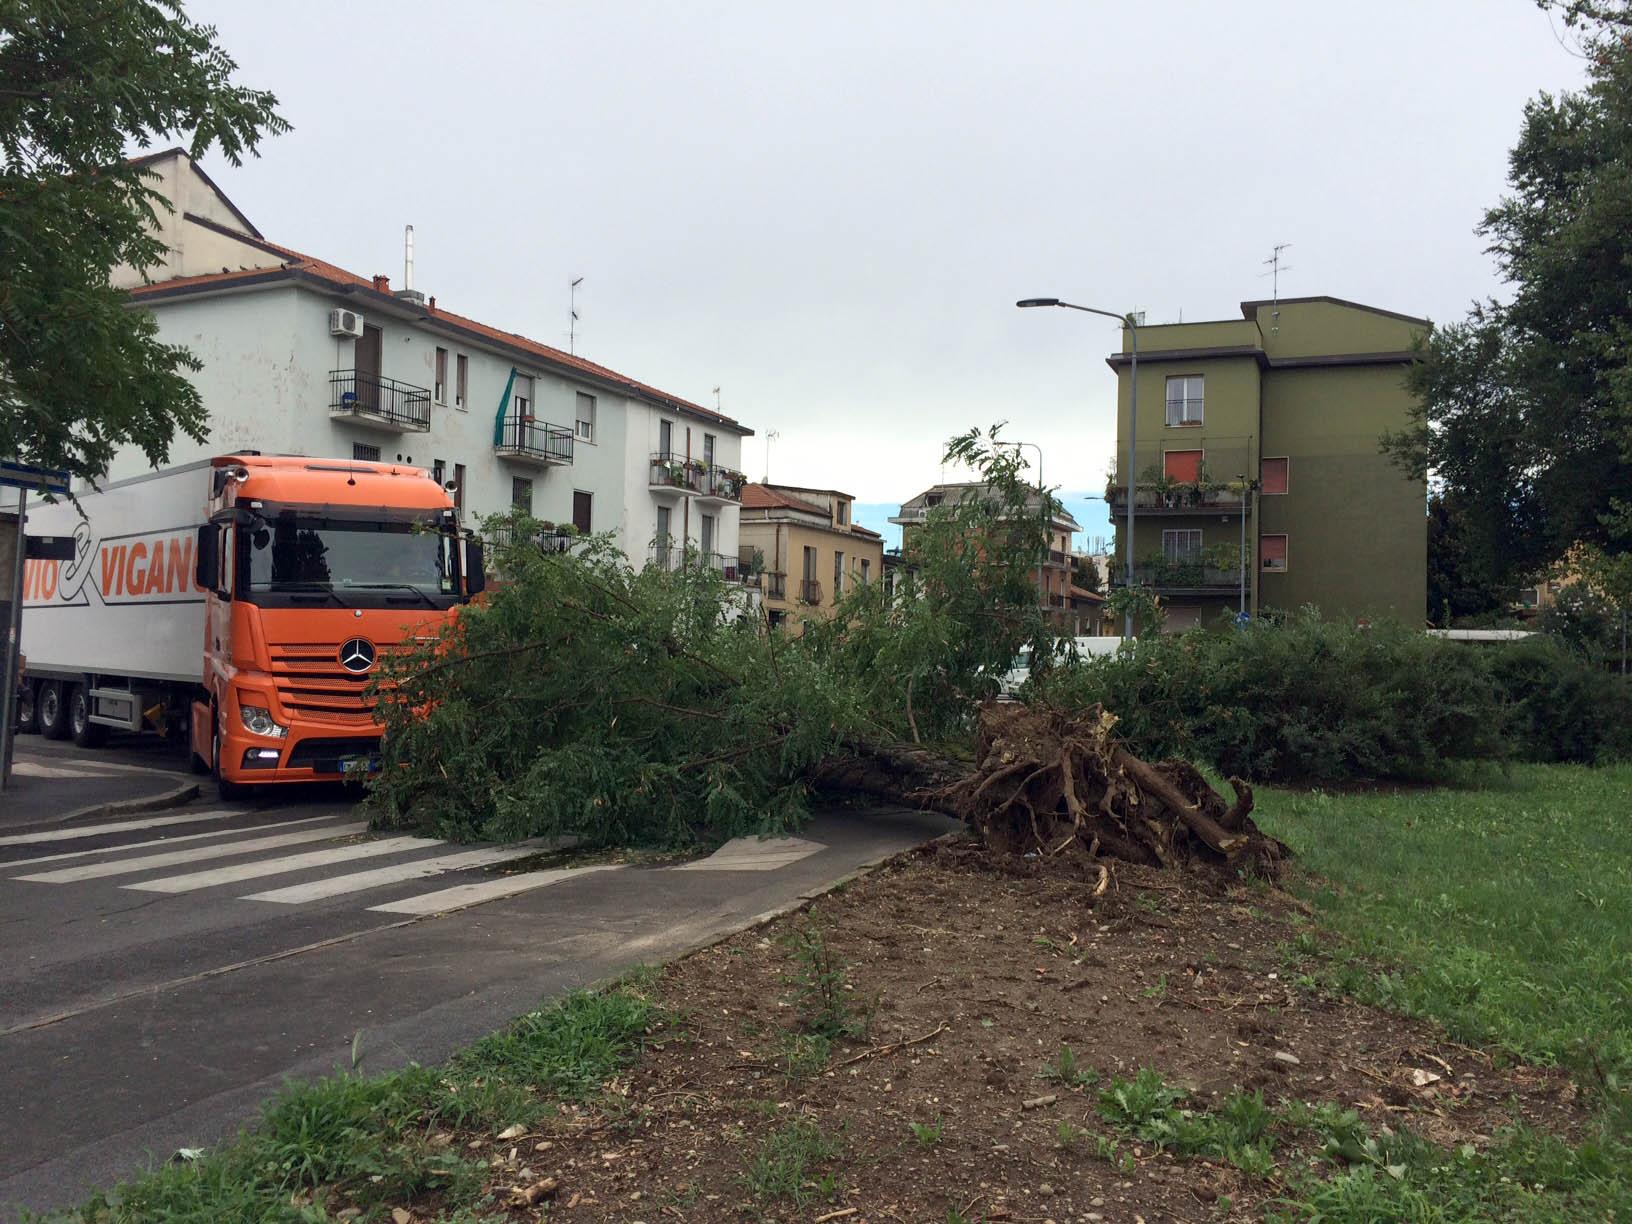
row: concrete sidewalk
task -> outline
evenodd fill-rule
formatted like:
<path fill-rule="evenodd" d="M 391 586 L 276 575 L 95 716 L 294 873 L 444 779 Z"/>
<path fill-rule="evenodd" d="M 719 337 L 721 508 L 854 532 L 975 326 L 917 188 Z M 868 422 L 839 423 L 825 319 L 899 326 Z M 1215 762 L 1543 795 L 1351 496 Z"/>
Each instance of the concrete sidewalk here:
<path fill-rule="evenodd" d="M 186 803 L 199 795 L 201 780 L 213 799 L 213 784 L 192 776 L 171 746 L 159 744 L 141 752 L 79 749 L 67 742 L 54 742 L 33 734 L 17 740 L 11 776 L 4 791 L 0 791 L 0 828 L 60 822 L 66 820 L 151 810 Z M 130 736 L 131 746 L 141 743 Z"/>

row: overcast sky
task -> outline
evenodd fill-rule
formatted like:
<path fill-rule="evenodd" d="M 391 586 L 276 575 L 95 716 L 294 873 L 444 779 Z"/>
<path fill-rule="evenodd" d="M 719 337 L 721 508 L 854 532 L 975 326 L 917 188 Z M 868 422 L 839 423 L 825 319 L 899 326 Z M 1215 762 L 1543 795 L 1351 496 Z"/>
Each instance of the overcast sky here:
<path fill-rule="evenodd" d="M 1066 311 L 1016 311 L 1017 297 L 1055 295 L 1114 310 L 1145 310 L 1150 322 L 1237 316 L 1239 300 L 1269 295 L 1262 262 L 1276 242 L 1289 242 L 1283 295 L 1332 294 L 1444 321 L 1498 288 L 1473 225 L 1497 196 L 1526 99 L 1579 84 L 1583 71 L 1531 0 L 1069 3 L 543 4 L 194 0 L 188 11 L 215 24 L 245 83 L 273 89 L 294 129 L 240 170 L 208 158 L 205 167 L 267 236 L 360 273 L 401 276 L 402 224 L 416 225 L 416 284 L 448 308 L 565 347 L 569 280 L 581 275 L 579 353 L 677 394 L 722 409 L 756 431 L 743 453 L 751 477 L 765 475 L 767 430 L 773 480 L 846 489 L 865 502 L 900 502 L 940 477 L 940 446 L 952 432 L 1006 418 L 1012 435 L 1042 445 L 1047 483 L 1098 494 L 1114 445 L 1114 324 Z"/>

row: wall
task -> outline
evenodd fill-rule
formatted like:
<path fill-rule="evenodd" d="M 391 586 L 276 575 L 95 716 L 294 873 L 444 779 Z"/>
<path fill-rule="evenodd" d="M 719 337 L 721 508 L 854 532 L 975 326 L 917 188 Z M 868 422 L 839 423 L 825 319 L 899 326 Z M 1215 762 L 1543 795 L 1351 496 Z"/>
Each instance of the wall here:
<path fill-rule="evenodd" d="M 813 547 L 817 553 L 815 577 L 822 587 L 821 615 L 829 615 L 840 593 L 833 590 L 834 551 L 844 553 L 845 593 L 860 579 L 860 564 L 863 559 L 869 560 L 870 581 L 881 581 L 883 568 L 883 541 L 834 527 L 818 525 L 810 516 L 789 512 L 752 512 L 741 526 L 741 543 L 744 548 L 757 548 L 763 553 L 765 573 L 784 571 L 786 600 L 764 600 L 768 610 L 783 612 L 795 620 L 814 611 L 799 600 L 800 584 L 803 578 L 803 549 Z M 754 517 L 766 513 L 775 517 Z"/>

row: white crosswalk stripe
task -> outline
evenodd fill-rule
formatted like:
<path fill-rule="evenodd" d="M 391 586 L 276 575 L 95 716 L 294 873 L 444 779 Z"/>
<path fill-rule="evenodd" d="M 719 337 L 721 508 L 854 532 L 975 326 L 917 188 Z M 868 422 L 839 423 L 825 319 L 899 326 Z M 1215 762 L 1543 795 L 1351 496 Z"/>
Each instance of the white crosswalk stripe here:
<path fill-rule="evenodd" d="M 538 847 L 517 846 L 500 848 L 483 848 L 395 865 L 294 885 L 246 896 L 243 900 L 298 904 L 433 876 L 450 871 L 490 866 L 538 853 Z"/>
<path fill-rule="evenodd" d="M 798 861 L 825 849 L 822 844 L 798 838 L 774 838 L 740 837 L 728 842 L 710 856 L 671 869 L 682 871 L 770 871 Z"/>
<path fill-rule="evenodd" d="M 242 813 L 225 810 L 207 810 L 178 815 L 85 826 L 67 825 L 49 830 L 0 838 L 0 846 L 38 844 L 47 842 L 72 840 L 97 835 L 141 830 L 217 819 Z"/>
<path fill-rule="evenodd" d="M 339 846 L 292 856 L 241 864 L 124 885 L 126 889 L 166 893 L 180 893 L 267 876 L 323 867 L 358 859 L 444 845 L 441 840 L 403 836 Z"/>
<path fill-rule="evenodd" d="M 231 829 L 220 829 L 84 850 L 64 852 L 8 861 L 0 864 L 0 871 L 24 867 L 31 868 L 40 864 L 103 855 L 109 855 L 162 846 L 168 847 L 213 838 L 223 838 L 288 829 L 324 821 L 335 821 L 340 813 L 331 814 L 294 820 L 279 820 L 274 823 Z"/>
<path fill-rule="evenodd" d="M 348 823 L 223 843 L 64 868 L 12 877 L 24 881 L 61 884 L 142 872 L 215 858 L 232 857 L 299 844 L 338 838 L 362 832 L 367 828 L 365 823 Z"/>
<path fill-rule="evenodd" d="M 553 869 L 522 873 L 481 882 L 459 885 L 370 907 L 370 911 L 420 916 L 447 912 L 549 886 L 577 876 L 598 872 L 621 869 L 616 863 L 572 869 Z"/>

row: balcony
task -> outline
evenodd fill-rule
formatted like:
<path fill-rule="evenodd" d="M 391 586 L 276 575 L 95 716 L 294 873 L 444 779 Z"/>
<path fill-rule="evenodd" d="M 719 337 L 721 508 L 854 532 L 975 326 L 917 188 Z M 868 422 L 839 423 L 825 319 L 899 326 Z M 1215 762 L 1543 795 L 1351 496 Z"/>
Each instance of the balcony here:
<path fill-rule="evenodd" d="M 574 457 L 574 435 L 572 430 L 527 418 L 513 418 L 503 420 L 498 440 L 494 444 L 494 454 L 500 458 L 537 467 L 571 465 Z"/>
<path fill-rule="evenodd" d="M 1237 567 L 1220 567 L 1197 561 L 1160 561 L 1134 565 L 1133 577 L 1134 585 L 1149 586 L 1163 594 L 1207 594 L 1238 590 L 1243 572 Z M 1112 566 L 1112 585 L 1121 586 L 1126 584 L 1125 571 L 1119 566 Z"/>
<path fill-rule="evenodd" d="M 699 474 L 701 478 L 698 493 L 703 498 L 721 501 L 740 502 L 746 478 L 744 474 L 731 469 L 716 465 Z"/>
<path fill-rule="evenodd" d="M 575 529 L 568 527 L 557 528 L 544 525 L 532 532 L 518 532 L 510 526 L 494 527 L 487 531 L 486 540 L 495 547 L 504 547 L 517 543 L 530 543 L 541 552 L 548 554 L 560 554 L 568 552 L 581 537 Z"/>
<path fill-rule="evenodd" d="M 1247 508 L 1247 497 L 1241 488 L 1202 486 L 1181 484 L 1167 489 L 1136 487 L 1134 493 L 1135 513 L 1169 516 L 1196 515 L 1240 516 Z M 1127 492 L 1125 487 L 1107 488 L 1107 502 L 1113 515 L 1126 512 Z"/>
<path fill-rule="evenodd" d="M 822 586 L 819 580 L 809 579 L 802 579 L 799 584 L 799 599 L 802 603 L 815 606 L 821 604 L 823 595 Z"/>
<path fill-rule="evenodd" d="M 429 431 L 431 395 L 429 389 L 353 369 L 330 371 L 331 419 L 340 419 L 392 433 Z"/>
<path fill-rule="evenodd" d="M 683 456 L 671 453 L 659 452 L 651 454 L 649 464 L 649 486 L 656 489 L 696 494 L 701 491 L 707 470 L 699 461 L 688 460 Z"/>
<path fill-rule="evenodd" d="M 1236 516 L 1246 511 L 1249 500 L 1240 482 L 1258 479 L 1255 438 L 1247 435 L 1220 435 L 1197 429 L 1168 437 L 1148 447 L 1140 446 L 1134 457 L 1135 486 L 1134 506 L 1137 513 L 1165 516 L 1199 515 Z M 1127 454 L 1118 453 L 1115 471 L 1107 478 L 1106 498 L 1113 515 L 1127 513 Z"/>
<path fill-rule="evenodd" d="M 677 572 L 687 567 L 712 570 L 728 582 L 748 581 L 747 572 L 741 565 L 739 559 L 723 554 L 699 551 L 693 548 L 667 547 L 653 546 L 650 555 L 650 563 L 653 567 L 669 572 Z"/>
<path fill-rule="evenodd" d="M 785 601 L 787 588 L 786 577 L 785 573 L 772 573 L 768 572 L 763 575 L 765 582 L 765 597 L 770 600 Z"/>

